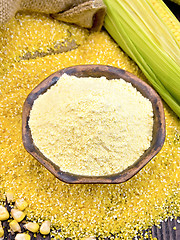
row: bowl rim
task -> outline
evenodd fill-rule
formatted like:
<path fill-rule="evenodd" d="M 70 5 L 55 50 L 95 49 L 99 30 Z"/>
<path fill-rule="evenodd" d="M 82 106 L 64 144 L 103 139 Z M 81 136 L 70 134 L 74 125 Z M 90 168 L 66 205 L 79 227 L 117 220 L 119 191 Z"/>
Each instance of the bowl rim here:
<path fill-rule="evenodd" d="M 105 65 L 77 65 L 62 69 L 54 73 L 49 76 L 35 87 L 30 93 L 27 97 L 25 101 L 23 106 L 22 117 L 22 138 L 23 144 L 27 152 L 28 152 L 35 158 L 58 179 L 66 183 L 96 183 L 100 184 L 101 183 L 122 183 L 128 180 L 138 173 L 142 169 L 161 149 L 164 143 L 165 139 L 166 132 L 165 125 L 165 117 L 163 108 L 163 104 L 160 97 L 152 87 L 143 81 L 133 74 L 129 72 L 119 68 L 111 66 Z M 130 166 L 121 172 L 113 174 L 102 176 L 90 176 L 78 175 L 67 172 L 61 171 L 59 166 L 54 163 L 49 159 L 45 157 L 35 145 L 32 138 L 30 129 L 28 123 L 29 119 L 29 115 L 34 102 L 38 97 L 40 95 L 46 92 L 51 86 L 55 84 L 64 73 L 69 75 L 73 75 L 79 77 L 96 77 L 105 76 L 109 80 L 114 79 L 118 79 L 122 78 L 126 81 L 131 83 L 137 90 L 141 92 L 143 96 L 147 97 L 152 103 L 154 115 L 153 136 L 156 135 L 153 138 L 151 146 L 146 150 L 142 156 L 138 159 Z"/>

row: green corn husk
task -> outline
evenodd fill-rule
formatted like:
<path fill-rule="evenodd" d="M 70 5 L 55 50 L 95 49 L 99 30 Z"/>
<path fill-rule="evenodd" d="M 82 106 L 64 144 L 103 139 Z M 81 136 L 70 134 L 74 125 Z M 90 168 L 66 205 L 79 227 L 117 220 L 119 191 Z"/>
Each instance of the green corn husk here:
<path fill-rule="evenodd" d="M 157 12 L 152 0 L 133 0 L 129 1 L 123 0 L 104 0 L 104 2 L 107 7 L 107 13 L 104 25 L 106 29 L 123 50 L 136 62 L 152 85 L 161 96 L 177 115 L 180 117 L 180 44 L 168 25 L 164 21 L 161 16 Z M 156 0 L 156 4 L 159 4 L 163 9 L 167 15 L 171 15 L 177 26 L 180 28 L 180 24 L 165 4 L 160 0 Z"/>

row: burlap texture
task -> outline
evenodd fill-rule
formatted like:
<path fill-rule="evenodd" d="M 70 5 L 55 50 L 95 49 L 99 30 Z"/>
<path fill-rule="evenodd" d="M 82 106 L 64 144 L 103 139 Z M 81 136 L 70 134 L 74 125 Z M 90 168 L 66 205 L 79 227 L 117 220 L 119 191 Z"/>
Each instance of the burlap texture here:
<path fill-rule="evenodd" d="M 101 29 L 103 22 L 105 14 L 105 6 L 102 0 L 0 0 L 0 26 L 4 24 L 10 20 L 19 11 L 25 11 L 40 12 L 49 14 L 53 17 L 59 20 L 67 22 L 76 24 L 82 27 L 89 28 L 93 28 L 97 30 Z"/>

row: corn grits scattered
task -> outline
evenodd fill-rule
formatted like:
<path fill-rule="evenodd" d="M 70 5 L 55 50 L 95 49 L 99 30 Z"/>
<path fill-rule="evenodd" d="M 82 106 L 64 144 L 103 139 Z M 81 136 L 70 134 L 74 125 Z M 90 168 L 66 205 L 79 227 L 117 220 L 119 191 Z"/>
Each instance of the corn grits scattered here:
<path fill-rule="evenodd" d="M 61 229 L 58 233 L 51 231 L 51 235 L 56 235 L 56 239 L 64 239 L 68 237 L 77 240 L 91 236 L 101 236 L 102 239 L 108 237 L 114 239 L 131 239 L 139 232 L 155 224 L 160 224 L 162 220 L 172 216 L 176 217 L 180 216 L 180 186 L 179 182 L 180 176 L 180 122 L 176 115 L 164 104 L 166 123 L 166 140 L 159 154 L 152 160 L 135 176 L 127 182 L 120 184 L 66 184 L 58 180 L 24 149 L 22 142 L 21 128 L 22 106 L 27 96 L 35 86 L 55 71 L 69 66 L 81 64 L 101 64 L 110 65 L 124 69 L 136 75 L 146 81 L 145 77 L 134 62 L 122 51 L 117 46 L 105 31 L 90 34 L 85 30 L 59 22 L 40 14 L 18 14 L 0 33 L 0 56 L 3 62 L 0 66 L 1 86 L 0 102 L 1 134 L 0 164 L 1 168 L 0 181 L 0 203 L 5 200 L 6 193 L 9 189 L 14 192 L 16 198 L 24 198 L 29 204 L 26 210 L 28 221 L 34 221 L 40 223 L 48 219 L 52 221 L 52 228 Z M 57 39 L 62 41 L 70 29 L 71 37 L 77 39 L 78 48 L 69 52 L 26 60 L 19 60 L 27 51 L 32 52 L 42 48 L 45 53 L 48 48 L 53 47 Z"/>
<path fill-rule="evenodd" d="M 96 176 L 116 173 L 122 171 L 138 159 L 150 145 L 152 139 L 153 121 L 153 111 L 151 102 L 146 98 L 129 83 L 121 79 L 114 79 L 110 81 L 104 77 L 98 78 L 80 78 L 63 74 L 57 83 L 36 99 L 31 110 L 30 115 L 29 124 L 33 139 L 36 145 L 44 155 L 60 166 L 60 169 L 66 172 L 70 172 L 75 174 Z"/>

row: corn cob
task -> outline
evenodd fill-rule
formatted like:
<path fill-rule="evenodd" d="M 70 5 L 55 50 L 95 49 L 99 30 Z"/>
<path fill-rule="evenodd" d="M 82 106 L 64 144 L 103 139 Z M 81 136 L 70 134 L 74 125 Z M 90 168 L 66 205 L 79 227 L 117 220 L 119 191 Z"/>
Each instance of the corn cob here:
<path fill-rule="evenodd" d="M 107 7 L 107 15 L 105 19 L 105 27 L 112 37 L 116 40 L 119 45 L 139 66 L 147 78 L 161 96 L 180 118 L 180 83 L 179 79 L 180 73 L 180 45 L 179 41 L 180 31 L 180 24 L 167 7 L 161 0 L 147 0 L 131 1 L 131 2 L 124 0 L 103 0 Z M 173 32 L 170 27 L 172 23 L 176 30 L 176 36 Z M 158 12 L 163 10 L 164 17 Z"/>

